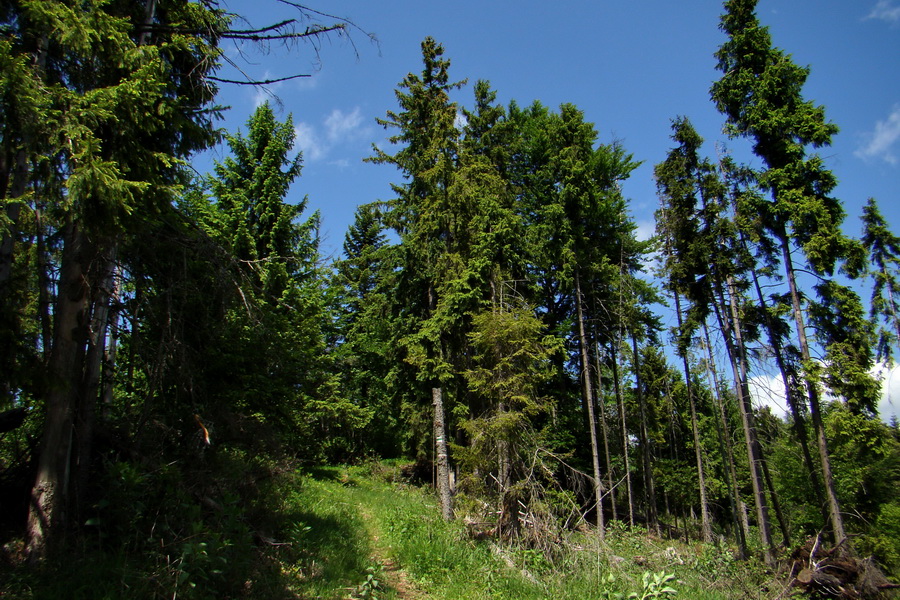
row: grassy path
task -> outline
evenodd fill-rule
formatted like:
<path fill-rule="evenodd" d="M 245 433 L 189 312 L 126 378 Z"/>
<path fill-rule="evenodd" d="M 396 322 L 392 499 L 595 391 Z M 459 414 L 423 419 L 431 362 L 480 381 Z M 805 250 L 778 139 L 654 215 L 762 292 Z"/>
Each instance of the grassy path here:
<path fill-rule="evenodd" d="M 386 598 L 394 598 L 398 600 L 425 600 L 429 597 L 417 587 L 406 570 L 402 568 L 398 561 L 391 556 L 393 549 L 384 542 L 380 524 L 366 504 L 360 502 L 358 506 L 360 514 L 365 521 L 372 547 L 372 557 L 381 567 L 380 571 L 386 591 Z"/>
<path fill-rule="evenodd" d="M 629 532 L 625 527 L 613 528 L 602 547 L 591 534 L 570 532 L 570 539 L 560 540 L 561 551 L 552 564 L 538 551 L 470 539 L 460 522 L 444 523 L 434 498 L 423 490 L 386 481 L 385 473 L 377 467 L 334 467 L 318 469 L 302 477 L 290 503 L 294 508 L 293 516 L 306 533 L 296 543 L 304 548 L 302 559 L 296 566 L 297 576 L 292 598 L 343 600 L 362 597 L 371 600 L 610 600 L 648 592 L 646 577 L 669 575 L 666 585 L 674 587 L 678 594 L 646 597 L 687 598 L 694 600 L 748 600 L 774 597 L 770 588 L 744 563 L 736 563 L 727 548 L 648 538 L 642 531 Z"/>
<path fill-rule="evenodd" d="M 650 537 L 615 521 L 602 544 L 592 532 L 562 530 L 544 533 L 551 558 L 534 548 L 487 539 L 474 541 L 461 521 L 443 522 L 435 497 L 426 490 L 395 482 L 397 469 L 377 463 L 364 466 L 259 471 L 270 476 L 255 478 L 246 502 L 226 488 L 210 505 L 199 506 L 195 497 L 184 495 L 172 514 L 156 514 L 153 521 L 160 531 L 131 528 L 125 544 L 105 546 L 101 538 L 72 560 L 61 561 L 42 571 L 0 565 L 0 598 L 51 600 L 62 597 L 83 600 L 145 599 L 212 600 L 217 598 L 272 600 L 612 600 L 630 597 L 672 599 L 672 594 L 654 595 L 648 585 L 658 581 L 677 590 L 676 600 L 761 600 L 779 597 L 785 588 L 751 563 L 736 561 L 728 547 Z M 243 474 L 248 462 L 238 455 L 231 468 Z"/>
<path fill-rule="evenodd" d="M 443 523 L 432 497 L 421 490 L 384 482 L 354 469 L 337 468 L 317 469 L 302 480 L 298 494 L 291 504 L 306 507 L 297 516 L 309 530 L 300 542 L 309 549 L 304 564 L 299 567 L 301 585 L 294 589 L 300 598 L 344 598 L 369 596 L 381 600 L 399 600 L 509 598 L 521 599 L 554 597 L 514 573 L 487 546 L 467 539 L 460 523 Z M 370 573 L 379 584 L 377 590 L 365 585 Z M 341 532 L 335 536 L 330 525 L 341 523 Z"/>

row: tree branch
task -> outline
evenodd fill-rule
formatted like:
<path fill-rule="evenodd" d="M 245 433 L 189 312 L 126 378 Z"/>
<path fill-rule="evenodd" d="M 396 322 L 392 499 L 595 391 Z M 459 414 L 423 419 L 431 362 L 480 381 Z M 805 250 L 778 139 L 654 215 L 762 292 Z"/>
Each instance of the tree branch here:
<path fill-rule="evenodd" d="M 310 77 L 310 74 L 299 74 L 275 79 L 259 80 L 249 80 L 243 81 L 220 78 L 213 76 L 207 76 L 206 79 L 222 83 L 241 85 L 267 85 L 300 78 Z"/>

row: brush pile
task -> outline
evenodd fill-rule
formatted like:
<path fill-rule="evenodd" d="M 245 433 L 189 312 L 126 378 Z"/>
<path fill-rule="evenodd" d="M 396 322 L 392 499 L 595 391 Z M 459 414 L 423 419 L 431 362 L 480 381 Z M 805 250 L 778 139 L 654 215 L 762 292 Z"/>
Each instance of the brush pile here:
<path fill-rule="evenodd" d="M 871 558 L 860 559 L 851 555 L 841 543 L 827 551 L 821 545 L 817 535 L 795 551 L 792 556 L 791 575 L 794 585 L 815 598 L 842 600 L 856 600 L 883 599 L 896 597 L 895 590 L 900 589 L 900 585 L 892 583 L 886 578 Z"/>

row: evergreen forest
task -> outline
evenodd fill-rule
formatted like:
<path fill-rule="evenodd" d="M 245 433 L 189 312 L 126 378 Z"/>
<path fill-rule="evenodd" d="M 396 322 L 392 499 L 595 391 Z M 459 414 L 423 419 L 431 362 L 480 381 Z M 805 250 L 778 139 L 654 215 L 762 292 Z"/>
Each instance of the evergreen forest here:
<path fill-rule="evenodd" d="M 714 52 L 720 76 L 708 92 L 729 137 L 753 151 L 753 167 L 724 152 L 708 157 L 689 116 L 671 115 L 670 151 L 662 157 L 634 157 L 622 141 L 603 141 L 577 105 L 547 106 L 527 98 L 501 105 L 489 81 L 468 82 L 451 69 L 450 49 L 428 37 L 379 122 L 390 143 L 374 146 L 367 161 L 395 174 L 392 198 L 362 202 L 334 260 L 323 257 L 319 213 L 285 199 L 292 185 L 302 189 L 303 161 L 291 116 L 264 102 L 237 132 L 219 131 L 217 94 L 223 86 L 267 83 L 222 78 L 226 40 L 305 44 L 365 32 L 354 24 L 291 2 L 299 19 L 252 30 L 215 0 L 2 0 L 0 18 L 0 598 L 664 598 L 889 597 L 900 576 L 900 425 L 881 420 L 879 368 L 891 367 L 900 344 L 900 240 L 871 198 L 860 215 L 848 215 L 833 193 L 838 179 L 821 156 L 838 130 L 825 109 L 802 94 L 810 70 L 774 44 L 753 0 L 725 0 L 719 25 L 727 40 Z M 658 198 L 655 236 L 640 240 L 621 183 L 651 160 Z M 782 415 L 753 397 L 753 377 L 775 372 L 787 411 Z M 482 585 L 442 594 L 422 591 L 458 571 Z M 344 529 L 354 523 L 392 546 L 354 547 Z M 337 591 L 314 588 L 342 560 L 352 574 Z M 193 167 L 199 153 L 221 143 L 226 151 L 207 174 Z M 743 578 L 736 595 L 703 595 L 701 587 Z M 400 550 L 403 537 L 442 541 L 433 552 Z M 667 572 L 688 562 L 707 575 L 695 581 Z M 482 566 L 493 560 L 517 578 L 515 587 Z M 340 511 L 367 495 L 378 499 L 356 516 Z M 327 560 L 313 551 L 326 537 L 338 550 Z M 616 570 L 622 561 L 638 566 L 633 581 Z M 584 579 L 586 588 L 570 595 L 559 587 Z M 452 542 L 477 553 L 454 559 Z M 408 568 L 413 582 L 384 573 Z M 626 543 L 645 549 L 622 558 Z"/>

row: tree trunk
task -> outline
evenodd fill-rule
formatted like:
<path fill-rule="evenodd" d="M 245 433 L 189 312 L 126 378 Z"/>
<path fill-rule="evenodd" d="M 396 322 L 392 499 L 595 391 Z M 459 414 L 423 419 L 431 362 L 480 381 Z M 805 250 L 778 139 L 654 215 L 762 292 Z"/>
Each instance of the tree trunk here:
<path fill-rule="evenodd" d="M 599 342 L 595 342 L 594 346 L 595 350 L 595 360 L 597 376 L 596 394 L 597 406 L 600 413 L 599 418 L 601 425 L 601 432 L 604 449 L 605 464 L 607 473 L 608 492 L 613 520 L 618 520 L 616 504 L 615 489 L 613 478 L 613 472 L 609 444 L 609 432 L 603 398 L 602 387 L 602 367 L 600 357 L 600 346 Z"/>
<path fill-rule="evenodd" d="M 28 186 L 29 173 L 26 155 L 24 149 L 16 152 L 11 180 L 8 189 L 4 189 L 1 197 L 7 200 L 6 209 L 6 219 L 10 224 L 0 240 L 0 300 L 5 301 L 11 276 L 14 257 L 15 242 L 20 230 L 19 222 L 21 214 L 22 203 L 17 200 L 25 194 Z"/>
<path fill-rule="evenodd" d="M 782 540 L 783 547 L 787 549 L 791 548 L 791 543 L 789 529 L 779 501 L 778 495 L 774 487 L 769 469 L 767 460 L 763 458 L 761 465 L 764 478 L 767 487 L 771 498 L 773 510 L 775 511 L 777 520 L 782 534 L 783 542 Z"/>
<path fill-rule="evenodd" d="M 78 396 L 78 403 L 75 413 L 75 453 L 73 467 L 75 474 L 74 513 L 80 522 L 90 479 L 90 468 L 92 460 L 92 446 L 101 375 L 106 347 L 110 303 L 114 282 L 114 276 L 117 247 L 114 243 L 106 254 L 98 259 L 91 275 L 92 279 L 99 283 L 93 291 L 91 304 L 92 310 L 81 392 Z"/>
<path fill-rule="evenodd" d="M 436 447 L 436 464 L 438 489 L 441 503 L 441 512 L 444 520 L 452 520 L 453 516 L 452 498 L 450 487 L 450 479 L 447 438 L 442 391 L 441 387 L 435 387 L 431 389 L 434 409 L 434 435 Z"/>
<path fill-rule="evenodd" d="M 647 411 L 645 398 L 643 393 L 640 372 L 640 361 L 636 334 L 632 332 L 632 343 L 635 377 L 635 386 L 640 415 L 640 426 L 639 431 L 642 454 L 643 472 L 647 509 L 647 519 L 648 529 L 660 535 L 657 511 L 657 501 L 655 492 L 654 479 L 652 473 L 652 463 L 649 445 L 649 434 L 647 424 Z"/>
<path fill-rule="evenodd" d="M 50 262 L 44 237 L 42 213 L 41 209 L 35 209 L 36 227 L 37 274 L 38 284 L 38 319 L 41 325 L 42 361 L 46 365 L 49 360 L 50 352 L 53 345 L 52 338 L 52 324 L 50 307 L 51 303 L 49 266 Z"/>
<path fill-rule="evenodd" d="M 817 443 L 822 470 L 823 482 L 836 546 L 844 542 L 846 536 L 834 483 L 826 437 L 820 408 L 818 384 L 807 371 L 806 382 L 809 402 L 810 414 Z M 804 370 L 811 366 L 811 357 L 805 330 L 804 319 L 787 237 L 783 229 L 778 236 L 781 244 L 784 266 L 789 286 L 793 312 Z"/>
<path fill-rule="evenodd" d="M 775 565 L 774 546 L 771 536 L 771 526 L 762 478 L 760 471 L 761 451 L 757 436 L 749 387 L 747 380 L 747 367 L 740 320 L 737 309 L 736 294 L 733 282 L 730 278 L 728 282 L 731 323 L 723 322 L 724 336 L 731 361 L 739 398 L 739 404 L 747 449 L 751 480 L 754 493 L 759 528 L 765 563 L 770 566 Z"/>
<path fill-rule="evenodd" d="M 823 517 L 827 521 L 828 515 L 817 470 L 814 465 L 810 450 L 805 420 L 799 405 L 799 400 L 795 393 L 794 379 L 789 375 L 789 370 L 785 360 L 782 344 L 767 306 L 755 267 L 751 267 L 750 271 L 759 304 L 765 319 L 765 324 L 775 360 L 780 373 L 785 390 L 785 398 L 792 416 L 792 428 L 800 444 L 803 457 L 818 504 L 823 509 Z M 746 242 L 742 232 L 740 236 L 742 245 L 746 248 Z"/>
<path fill-rule="evenodd" d="M 591 442 L 594 496 L 596 500 L 596 522 L 599 537 L 602 541 L 605 537 L 605 527 L 603 511 L 602 492 L 603 485 L 601 476 L 595 410 L 592 389 L 588 351 L 587 337 L 585 332 L 583 312 L 583 306 L 579 274 L 576 269 L 575 281 L 576 312 L 579 330 L 579 339 L 583 388 L 583 398 L 588 410 L 589 430 Z"/>
<path fill-rule="evenodd" d="M 45 403 L 46 414 L 36 480 L 32 490 L 27 528 L 27 551 L 31 562 L 40 561 L 55 547 L 67 524 L 69 469 L 72 446 L 74 400 L 81 380 L 84 347 L 87 339 L 89 298 L 88 274 L 86 265 L 90 264 L 89 244 L 77 224 L 70 218 L 64 229 L 64 243 L 56 306 L 54 342 L 48 366 L 49 384 Z"/>
<path fill-rule="evenodd" d="M 725 410 L 717 374 L 715 368 L 715 363 L 707 325 L 704 320 L 703 326 L 708 358 L 708 374 L 719 418 L 717 428 L 719 443 L 727 462 L 725 469 L 725 477 L 730 490 L 729 498 L 736 538 L 738 542 L 740 559 L 746 559 L 749 555 L 743 523 L 740 513 L 742 503 L 737 482 L 737 476 L 733 452 Z"/>
<path fill-rule="evenodd" d="M 18 199 L 23 196 L 27 188 L 28 174 L 26 158 L 24 150 L 20 150 L 15 153 L 15 163 L 12 167 L 11 183 L 6 172 L 8 166 L 4 164 L 1 196 L 5 203 L 5 219 L 7 223 L 0 238 L 0 328 L 4 329 L 2 348 L 0 352 L 0 360 L 4 365 L 3 372 L 0 376 L 0 403 L 5 404 L 12 401 L 15 392 L 11 374 L 7 366 L 14 363 L 16 353 L 15 332 L 18 328 L 18 312 L 10 299 L 15 248 L 16 240 L 19 235 L 22 204 Z"/>
<path fill-rule="evenodd" d="M 104 419 L 108 418 L 114 399 L 115 374 L 117 361 L 119 320 L 121 311 L 120 300 L 120 289 L 121 269 L 114 273 L 111 302 L 111 313 L 109 317 L 108 332 L 108 343 L 103 362 L 102 377 L 101 405 Z"/>
<path fill-rule="evenodd" d="M 694 397 L 689 365 L 686 351 L 680 351 L 683 364 L 686 386 L 686 390 L 689 400 L 691 419 L 692 432 L 695 449 L 695 456 L 698 475 L 699 495 L 701 510 L 701 525 L 702 539 L 708 543 L 712 542 L 712 530 L 709 513 L 705 478 L 699 432 L 696 405 Z M 680 302 L 680 296 L 676 290 L 674 294 L 677 319 L 679 331 L 683 326 Z"/>
<path fill-rule="evenodd" d="M 900 343 L 900 316 L 898 313 L 892 287 L 890 283 L 885 285 L 888 296 L 888 305 L 889 311 L 894 327 L 897 341 Z M 888 274 L 885 266 L 881 266 L 881 271 L 882 275 L 886 281 L 890 282 L 891 280 Z"/>
<path fill-rule="evenodd" d="M 628 435 L 624 400 L 621 389 L 618 366 L 618 354 L 615 348 L 616 342 L 611 342 L 611 363 L 613 371 L 613 381 L 622 434 L 622 450 L 624 462 L 626 489 L 628 504 L 629 527 L 634 527 L 634 511 L 633 496 L 630 472 L 630 465 Z"/>

